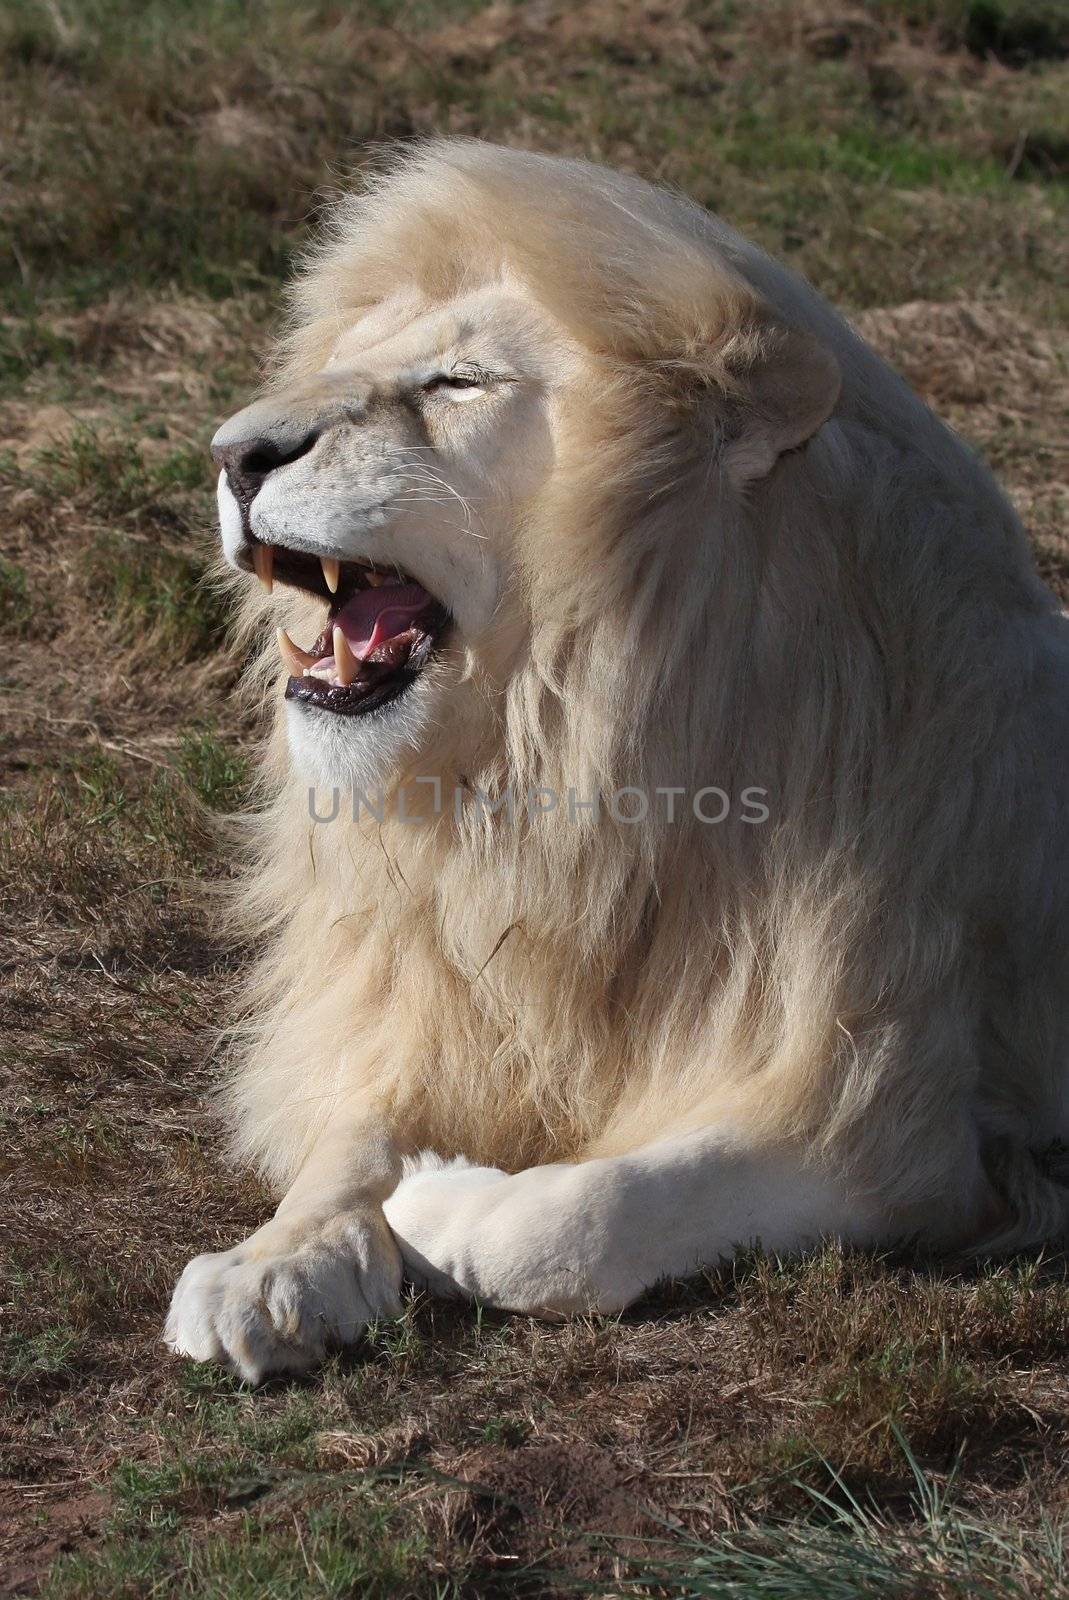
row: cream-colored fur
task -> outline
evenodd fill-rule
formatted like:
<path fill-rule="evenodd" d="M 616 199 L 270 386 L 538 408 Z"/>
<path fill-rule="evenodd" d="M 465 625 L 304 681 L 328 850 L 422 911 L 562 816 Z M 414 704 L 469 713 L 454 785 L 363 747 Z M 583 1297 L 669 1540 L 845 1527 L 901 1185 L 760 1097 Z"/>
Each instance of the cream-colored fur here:
<path fill-rule="evenodd" d="M 942 1248 L 1028 1245 L 1066 1229 L 1067 1192 L 1043 1150 L 1069 1126 L 1069 627 L 1034 574 L 1017 518 L 984 469 L 809 287 L 685 200 L 599 168 L 462 140 L 410 150 L 340 209 L 294 287 L 292 325 L 265 395 L 218 435 L 290 443 L 320 429 L 314 449 L 271 474 L 251 506 L 257 536 L 315 552 L 399 564 L 447 604 L 457 621 L 445 650 L 383 717 L 353 720 L 282 706 L 277 658 L 266 648 L 252 681 L 279 709 L 258 811 L 246 819 L 235 917 L 261 948 L 246 989 L 227 1095 L 236 1148 L 286 1194 L 276 1217 L 237 1250 L 194 1260 L 177 1286 L 166 1335 L 177 1350 L 227 1360 L 248 1377 L 305 1365 L 396 1305 L 401 1276 L 528 1311 L 622 1306 L 648 1284 L 755 1239 L 788 1250 L 826 1234 L 876 1241 L 916 1234 Z M 423 819 L 310 820 L 308 787 L 381 785 Z M 280 589 L 243 600 L 249 637 L 281 622 L 305 642 L 323 625 L 323 605 Z M 637 824 L 567 803 L 626 788 L 659 797 Z M 484 386 L 456 393 L 425 387 L 434 372 L 465 361 L 489 372 Z M 450 803 L 457 792 L 545 797 L 514 812 Z M 722 824 L 700 822 L 689 797 L 715 785 L 733 802 Z M 241 520 L 224 481 L 219 497 L 226 554 L 240 558 Z M 734 803 L 749 788 L 767 796 L 760 825 Z"/>

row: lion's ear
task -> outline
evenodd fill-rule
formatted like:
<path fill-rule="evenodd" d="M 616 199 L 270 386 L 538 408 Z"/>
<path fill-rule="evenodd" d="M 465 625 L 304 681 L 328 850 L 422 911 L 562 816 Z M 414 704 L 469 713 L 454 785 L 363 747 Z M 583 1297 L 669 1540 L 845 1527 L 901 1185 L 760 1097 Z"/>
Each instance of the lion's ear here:
<path fill-rule="evenodd" d="M 812 335 L 780 325 L 765 325 L 756 341 L 755 357 L 736 377 L 740 388 L 732 407 L 737 422 L 724 459 L 730 475 L 739 487 L 766 475 L 782 454 L 803 444 L 816 433 L 833 411 L 841 389 L 841 373 L 834 355 Z"/>

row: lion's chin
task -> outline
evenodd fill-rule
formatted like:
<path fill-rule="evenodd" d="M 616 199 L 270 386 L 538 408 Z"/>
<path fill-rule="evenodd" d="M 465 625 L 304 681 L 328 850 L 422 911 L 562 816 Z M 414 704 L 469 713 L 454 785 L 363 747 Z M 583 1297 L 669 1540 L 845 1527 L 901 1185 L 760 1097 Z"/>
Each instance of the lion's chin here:
<path fill-rule="evenodd" d="M 372 795 L 375 790 L 388 789 L 399 770 L 412 764 L 413 754 L 422 749 L 435 722 L 432 706 L 435 696 L 426 683 L 416 683 L 368 716 L 338 715 L 311 702 L 289 697 L 286 705 L 287 733 L 291 770 L 311 789 L 328 793 L 336 789 L 343 795 Z"/>

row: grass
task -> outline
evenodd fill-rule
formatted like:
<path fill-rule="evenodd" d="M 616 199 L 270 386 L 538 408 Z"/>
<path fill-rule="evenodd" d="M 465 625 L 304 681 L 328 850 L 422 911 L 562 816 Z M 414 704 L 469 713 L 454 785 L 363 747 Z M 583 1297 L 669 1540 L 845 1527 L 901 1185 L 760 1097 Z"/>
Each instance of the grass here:
<path fill-rule="evenodd" d="M 729 0 L 700 0 L 666 9 L 663 24 L 626 5 L 627 23 L 580 8 L 562 65 L 552 31 L 523 5 L 502 6 L 479 37 L 483 5 L 261 6 L 252 30 L 242 9 L 216 0 L 187 0 L 179 28 L 160 1 L 92 0 L 67 13 L 40 0 L 12 0 L 0 25 L 4 120 L 12 136 L 32 121 L 35 139 L 10 139 L 11 247 L 0 252 L 7 278 L 0 292 L 17 321 L 7 360 L 25 371 L 50 358 L 47 306 L 58 297 L 79 306 L 139 283 L 230 297 L 274 283 L 303 239 L 319 198 L 372 142 L 449 128 L 500 136 L 522 127 L 550 147 L 625 154 L 627 162 L 686 186 L 860 305 L 908 297 L 919 231 L 945 240 L 925 265 L 945 282 L 967 262 L 984 285 L 1010 276 L 1057 305 L 1065 294 L 1066 71 L 1055 58 L 1037 80 L 1033 58 L 1064 55 L 1065 19 L 1055 0 L 970 0 L 966 3 L 872 5 L 873 26 L 904 29 L 917 50 L 945 51 L 946 71 L 876 57 L 871 29 L 840 30 L 830 57 L 817 19 L 808 34 L 781 0 L 743 9 Z M 1027 66 L 989 94 L 968 63 L 1001 52 Z M 1036 183 L 1062 225 L 1035 227 Z M 50 204 L 41 208 L 33 194 L 47 173 Z M 1005 259 L 1009 240 L 1020 241 L 1019 259 Z M 884 250 L 871 250 L 872 229 L 884 235 Z"/>
<path fill-rule="evenodd" d="M 211 729 L 190 729 L 183 735 L 180 750 L 181 770 L 194 794 L 209 810 L 222 812 L 235 810 L 246 796 L 250 779 L 247 759 L 239 752 L 222 742 Z"/>
<path fill-rule="evenodd" d="M 30 316 L 0 324 L 0 386 L 13 389 L 25 382 L 32 374 L 42 369 L 66 367 L 70 362 L 74 352 L 73 343 L 38 323 L 34 317 Z"/>
<path fill-rule="evenodd" d="M 120 635 L 134 635 L 158 645 L 172 658 L 192 659 L 218 650 L 223 640 L 226 613 L 207 582 L 204 561 L 177 550 L 146 543 L 120 534 L 102 532 L 85 550 L 80 569 L 87 599 Z"/>
<path fill-rule="evenodd" d="M 214 506 L 205 438 L 256 387 L 284 273 L 320 201 L 379 139 L 461 130 L 600 158 L 688 188 L 808 274 L 994 464 L 1025 511 L 1043 575 L 1069 599 L 1069 77 L 1064 8 L 1047 0 L 873 0 L 848 8 L 773 0 L 606 0 L 555 13 L 517 3 L 266 0 L 255 12 L 226 0 L 10 0 L 0 16 L 0 623 L 9 646 L 0 665 L 0 1158 L 6 1208 L 0 1258 L 0 1591 L 58 1597 L 620 1595 L 790 1597 L 1069 1595 L 1062 1551 L 1068 1418 L 1069 1285 L 1062 1261 L 1032 1259 L 970 1274 L 832 1248 L 795 1264 L 754 1257 L 659 1292 L 623 1318 L 553 1327 L 417 1300 L 313 1381 L 246 1390 L 215 1370 L 170 1362 L 157 1341 L 170 1286 L 191 1251 L 231 1243 L 265 1216 L 271 1199 L 228 1165 L 208 1093 L 219 1072 L 210 1041 L 244 961 L 218 935 L 201 887 L 229 870 L 207 813 L 235 810 L 249 793 L 257 720 L 237 705 L 222 602 L 206 581 Z"/>
<path fill-rule="evenodd" d="M 427 1554 L 425 1544 L 395 1532 L 390 1511 L 362 1486 L 354 1485 L 343 1514 L 331 1506 L 310 1511 L 302 1526 L 295 1523 L 265 1534 L 254 1514 L 242 1514 L 228 1539 L 207 1547 L 180 1537 L 181 1565 L 161 1587 L 159 1555 L 164 1542 L 150 1539 L 137 1547 L 112 1546 L 98 1556 L 65 1562 L 42 1592 L 55 1600 L 103 1600 L 144 1594 L 150 1585 L 156 1594 L 195 1596 L 202 1600 L 292 1600 L 311 1595 L 343 1600 L 358 1595 L 373 1600 L 391 1600 L 413 1592 Z M 450 1583 L 421 1591 L 445 1600 L 455 1591 Z"/>
<path fill-rule="evenodd" d="M 1058 1270 L 1032 1261 L 964 1277 L 927 1274 L 915 1264 L 828 1249 L 800 1265 L 778 1265 L 756 1254 L 700 1281 L 668 1287 L 626 1318 L 554 1328 L 414 1300 L 400 1323 L 374 1329 L 363 1352 L 333 1361 L 314 1385 L 278 1382 L 254 1394 L 208 1367 L 156 1373 L 136 1415 L 109 1425 L 99 1476 L 109 1504 L 93 1545 L 56 1565 L 45 1592 L 52 1595 L 247 1593 L 243 1581 L 283 1595 L 378 1593 L 420 1596 L 590 1592 L 685 1595 L 1057 1595 L 1069 1592 L 1056 1562 L 1057 1499 L 1046 1509 L 1043 1474 L 1057 1482 L 1065 1425 L 1052 1398 L 1022 1404 L 1008 1372 L 1057 1370 L 1069 1325 L 1069 1290 Z M 80 1370 L 19 1368 L 21 1403 L 57 1411 L 57 1394 L 79 1397 L 130 1318 L 119 1274 L 102 1281 L 59 1261 L 49 1270 L 54 1302 L 81 1307 L 68 1324 L 82 1341 Z M 951 1364 L 969 1370 L 969 1383 L 944 1381 Z"/>
<path fill-rule="evenodd" d="M 692 1600 L 772 1597 L 776 1600 L 855 1600 L 860 1595 L 902 1600 L 909 1596 L 929 1595 L 966 1600 L 1010 1600 L 1014 1596 L 1065 1594 L 1069 1582 L 1065 1522 L 1042 1518 L 1034 1528 L 974 1519 L 956 1509 L 952 1500 L 953 1474 L 946 1484 L 929 1480 L 903 1437 L 898 1438 L 914 1480 L 906 1520 L 892 1523 L 871 1500 L 857 1497 L 832 1468 L 827 1491 L 806 1489 L 815 1513 L 812 1519 L 729 1534 L 715 1541 L 664 1539 L 648 1560 L 629 1563 L 623 1585 L 614 1585 L 613 1592 L 650 1592 Z"/>
<path fill-rule="evenodd" d="M 937 24 L 946 43 L 959 44 L 979 57 L 994 55 L 1011 64 L 1018 65 L 1045 58 L 1059 59 L 1069 55 L 1069 18 L 1059 0 L 935 0 L 935 4 L 922 1 L 911 9 L 914 15 Z"/>
<path fill-rule="evenodd" d="M 44 447 L 35 455 L 33 470 L 26 480 L 40 491 L 72 499 L 82 511 L 136 524 L 148 519 L 181 522 L 179 510 L 168 502 L 168 493 L 202 489 L 209 477 L 203 450 L 192 447 L 168 451 L 160 459 L 147 463 L 131 437 L 119 434 L 106 435 L 92 427 L 78 426 L 61 442 Z"/>
<path fill-rule="evenodd" d="M 16 563 L 0 556 L 0 619 L 11 635 L 20 635 L 30 622 L 33 615 L 33 606 L 29 595 L 25 570 Z"/>
<path fill-rule="evenodd" d="M 43 1329 L 34 1336 L 13 1336 L 5 1355 L 6 1370 L 15 1383 L 27 1378 L 53 1377 L 61 1374 L 75 1366 L 83 1348 L 83 1336 L 79 1329 L 61 1323 Z"/>
<path fill-rule="evenodd" d="M 162 449 L 146 459 L 132 434 L 76 423 L 64 437 L 31 453 L 27 463 L 0 465 L 0 485 L 23 497 L 25 521 L 50 534 L 74 519 L 80 532 L 71 575 L 88 607 L 121 642 L 158 647 L 172 658 L 193 659 L 220 651 L 225 631 L 225 614 L 206 574 L 207 542 L 200 535 L 204 514 L 204 488 L 210 480 L 204 450 L 190 445 Z M 0 566 L 0 608 L 18 631 L 26 631 L 35 617 L 50 627 L 48 595 L 32 596 L 24 569 L 6 560 Z"/>

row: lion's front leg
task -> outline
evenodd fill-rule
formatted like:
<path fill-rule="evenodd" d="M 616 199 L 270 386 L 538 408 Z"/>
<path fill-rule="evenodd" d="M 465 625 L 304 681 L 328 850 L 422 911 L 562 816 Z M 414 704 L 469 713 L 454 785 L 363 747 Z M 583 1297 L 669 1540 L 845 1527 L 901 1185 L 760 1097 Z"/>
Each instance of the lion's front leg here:
<path fill-rule="evenodd" d="M 319 1141 L 274 1217 L 242 1243 L 224 1252 L 200 1255 L 190 1261 L 176 1284 L 163 1336 L 173 1350 L 197 1360 L 222 1362 L 248 1381 L 258 1382 L 271 1373 L 304 1371 L 318 1363 L 330 1349 L 353 1341 L 370 1320 L 399 1314 L 402 1265 L 398 1249 L 383 1214 L 382 1199 L 396 1183 L 401 1157 L 386 1138 L 365 1128 L 341 1125 Z"/>
<path fill-rule="evenodd" d="M 858 1243 L 893 1237 L 894 1225 L 828 1175 L 815 1172 L 791 1148 L 755 1149 L 725 1130 L 707 1130 L 654 1144 L 627 1155 L 533 1168 L 512 1175 L 428 1156 L 411 1165 L 385 1206 L 386 1216 L 402 1250 L 407 1276 L 434 1292 L 467 1295 L 503 1309 L 535 1313 L 612 1312 L 623 1308 L 661 1278 L 688 1273 L 731 1255 L 737 1247 L 758 1242 L 773 1251 L 793 1251 L 831 1236 Z"/>

